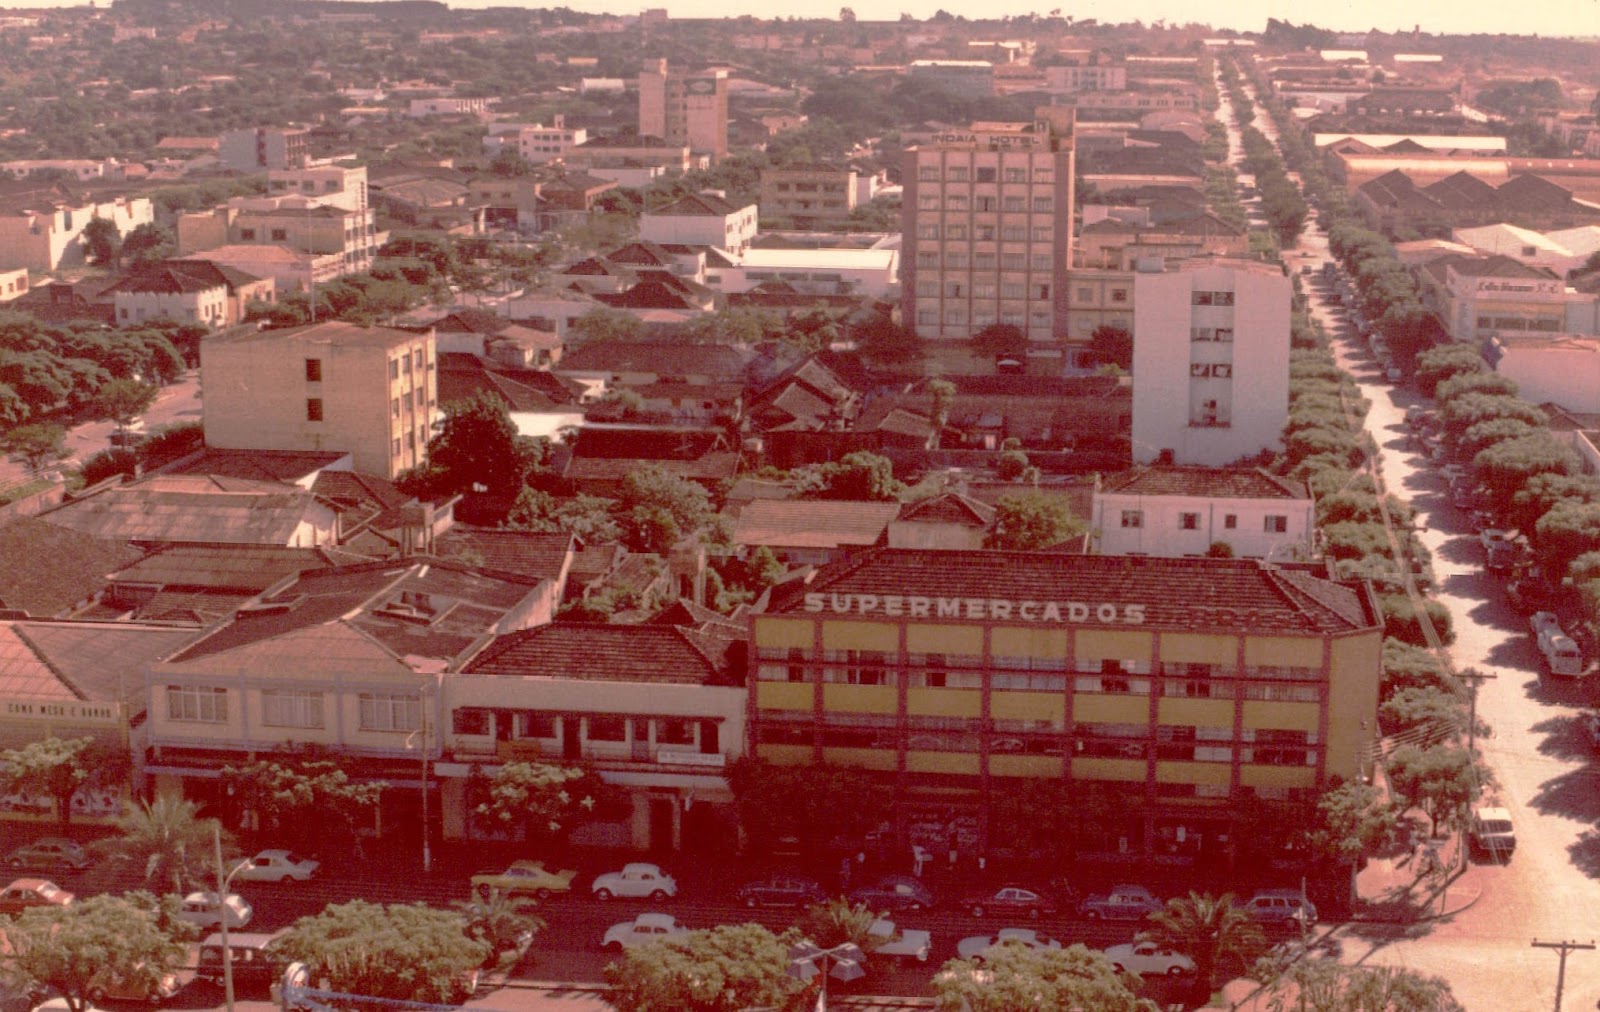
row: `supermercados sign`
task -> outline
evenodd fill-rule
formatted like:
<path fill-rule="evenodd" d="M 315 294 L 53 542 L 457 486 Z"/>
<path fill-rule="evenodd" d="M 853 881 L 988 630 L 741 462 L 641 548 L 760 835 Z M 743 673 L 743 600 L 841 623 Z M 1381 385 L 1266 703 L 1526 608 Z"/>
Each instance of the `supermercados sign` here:
<path fill-rule="evenodd" d="M 1142 624 L 1145 620 L 1145 604 L 1125 604 L 994 599 L 990 598 L 951 598 L 905 595 L 809 593 L 804 596 L 804 611 L 811 613 L 827 612 L 850 615 L 968 620 L 1019 621 L 1055 624 L 1085 623 L 1114 624 Z"/>

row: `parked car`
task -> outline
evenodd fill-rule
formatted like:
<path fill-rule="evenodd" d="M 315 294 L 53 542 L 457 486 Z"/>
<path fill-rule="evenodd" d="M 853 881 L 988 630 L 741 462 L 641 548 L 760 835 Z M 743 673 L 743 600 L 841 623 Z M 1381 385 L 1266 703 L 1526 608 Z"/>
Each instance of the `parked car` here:
<path fill-rule="evenodd" d="M 1056 903 L 1033 889 L 1015 885 L 1007 885 L 996 890 L 969 897 L 962 901 L 962 906 L 970 910 L 973 917 L 981 917 L 987 914 L 1020 914 L 1036 920 L 1043 914 L 1054 914 L 1057 910 Z"/>
<path fill-rule="evenodd" d="M 1500 807 L 1483 807 L 1475 810 L 1469 832 L 1469 843 L 1477 852 L 1491 856 L 1497 860 L 1509 860 L 1515 850 L 1516 839 L 1510 811 Z"/>
<path fill-rule="evenodd" d="M 878 941 L 871 950 L 871 954 L 926 962 L 931 952 L 931 933 L 925 930 L 898 928 L 894 922 L 886 919 L 878 919 L 868 928 L 868 933 Z"/>
<path fill-rule="evenodd" d="M 227 950 L 231 952 L 231 971 L 236 989 L 243 993 L 266 995 L 281 975 L 285 962 L 272 946 L 279 934 L 229 932 Z M 225 974 L 221 933 L 214 933 L 203 939 L 198 956 L 196 978 L 221 987 Z"/>
<path fill-rule="evenodd" d="M 71 1012 L 71 1005 L 65 997 L 60 996 L 47 999 L 34 1006 L 33 1012 Z M 83 1012 L 106 1012 L 99 1007 L 91 1004 L 84 1007 Z"/>
<path fill-rule="evenodd" d="M 933 896 L 918 878 L 904 875 L 886 875 L 873 884 L 860 887 L 852 891 L 847 898 L 853 903 L 864 903 L 875 910 L 891 911 L 924 909 L 934 906 Z"/>
<path fill-rule="evenodd" d="M 647 898 L 656 902 L 676 896 L 678 889 L 675 880 L 657 865 L 648 863 L 628 863 L 619 872 L 608 872 L 597 877 L 590 887 L 595 898 L 604 901 L 617 897 L 626 898 Z"/>
<path fill-rule="evenodd" d="M 992 947 L 1007 944 L 1022 945 L 1034 950 L 1061 949 L 1061 943 L 1057 940 L 1041 936 L 1032 928 L 1009 927 L 1000 929 L 996 934 L 972 936 L 962 939 L 958 944 L 957 950 L 960 957 L 966 959 L 983 959 Z"/>
<path fill-rule="evenodd" d="M 1590 710 L 1581 714 L 1578 719 L 1580 730 L 1590 748 L 1600 750 L 1600 712 Z"/>
<path fill-rule="evenodd" d="M 169 972 L 159 974 L 135 972 L 125 976 L 117 974 L 107 969 L 103 969 L 95 974 L 86 993 L 91 1002 L 98 1004 L 109 999 L 119 1001 L 157 1004 L 175 995 L 182 985 L 176 974 Z"/>
<path fill-rule="evenodd" d="M 1107 894 L 1090 896 L 1079 905 L 1079 915 L 1087 919 L 1128 920 L 1142 920 L 1151 913 L 1162 909 L 1163 905 L 1146 887 L 1135 885 L 1116 885 Z"/>
<path fill-rule="evenodd" d="M 1244 911 L 1263 927 L 1309 928 L 1317 923 L 1317 912 L 1314 905 L 1297 890 L 1264 890 L 1258 892 L 1242 904 Z"/>
<path fill-rule="evenodd" d="M 49 880 L 34 878 L 23 878 L 12 881 L 0 894 L 0 914 L 17 914 L 26 909 L 38 906 L 67 906 L 73 901 L 73 894 L 61 888 Z"/>
<path fill-rule="evenodd" d="M 235 879 L 243 881 L 264 881 L 268 882 L 309 881 L 321 865 L 319 861 L 302 857 L 296 853 L 283 849 L 266 849 L 247 859 L 235 873 Z"/>
<path fill-rule="evenodd" d="M 748 883 L 741 887 L 737 894 L 738 901 L 748 907 L 769 906 L 800 907 L 824 901 L 828 896 L 820 885 L 811 879 L 787 876 L 777 876 Z"/>
<path fill-rule="evenodd" d="M 620 951 L 686 933 L 690 930 L 678 923 L 672 915 L 661 913 L 640 913 L 632 920 L 615 924 L 607 930 L 603 938 L 602 947 L 609 950 Z"/>
<path fill-rule="evenodd" d="M 178 916 L 183 920 L 203 928 L 218 928 L 223 920 L 222 908 L 227 910 L 227 925 L 230 931 L 242 929 L 250 923 L 253 915 L 253 908 L 245 898 L 237 894 L 229 893 L 224 903 L 219 907 L 217 894 L 213 892 L 193 892 L 184 897 Z"/>
<path fill-rule="evenodd" d="M 1189 957 L 1162 947 L 1151 941 L 1143 941 L 1108 947 L 1104 954 L 1118 972 L 1126 971 L 1144 975 L 1154 974 L 1176 976 L 1194 972 L 1196 966 Z"/>
<path fill-rule="evenodd" d="M 485 896 L 497 891 L 507 896 L 531 896 L 543 901 L 555 893 L 568 894 L 577 872 L 569 869 L 551 872 L 541 860 L 516 860 L 500 872 L 482 872 L 471 877 L 472 890 Z"/>
<path fill-rule="evenodd" d="M 57 837 L 44 837 L 22 846 L 11 852 L 5 860 L 10 868 L 56 868 L 75 871 L 80 871 L 88 867 L 92 860 L 82 846 L 74 841 Z"/>

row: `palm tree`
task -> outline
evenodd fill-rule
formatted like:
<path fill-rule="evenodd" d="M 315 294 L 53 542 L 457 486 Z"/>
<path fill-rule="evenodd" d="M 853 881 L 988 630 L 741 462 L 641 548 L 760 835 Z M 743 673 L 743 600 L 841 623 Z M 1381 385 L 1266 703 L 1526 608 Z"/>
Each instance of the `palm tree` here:
<path fill-rule="evenodd" d="M 490 947 L 484 965 L 493 968 L 504 953 L 516 951 L 530 943 L 534 934 L 546 927 L 546 922 L 533 912 L 535 902 L 525 897 L 515 897 L 496 889 L 484 894 L 476 894 L 469 900 L 456 902 L 455 906 L 466 918 L 468 935 Z"/>
<path fill-rule="evenodd" d="M 796 925 L 804 937 L 822 948 L 830 948 L 851 942 L 868 953 L 891 938 L 871 933 L 872 926 L 885 915 L 873 911 L 864 903 L 853 904 L 845 898 L 836 898 L 810 906 Z"/>
<path fill-rule="evenodd" d="M 1196 983 L 1209 994 L 1220 968 L 1244 968 L 1267 948 L 1266 938 L 1245 910 L 1236 907 L 1232 893 L 1216 897 L 1191 891 L 1188 896 L 1170 899 L 1165 908 L 1150 915 L 1150 926 L 1139 934 L 1140 940 L 1152 940 L 1163 946 L 1190 956 L 1196 966 Z"/>
<path fill-rule="evenodd" d="M 168 795 L 159 795 L 153 802 L 142 802 L 122 815 L 117 822 L 118 834 L 101 842 L 97 847 L 114 860 L 129 861 L 144 865 L 144 879 L 170 885 L 173 892 L 184 894 L 190 886 L 202 884 L 213 870 L 214 835 L 217 831 L 216 821 L 198 817 L 199 806 L 195 802 Z M 222 844 L 225 851 L 230 851 L 231 836 L 224 832 Z"/>

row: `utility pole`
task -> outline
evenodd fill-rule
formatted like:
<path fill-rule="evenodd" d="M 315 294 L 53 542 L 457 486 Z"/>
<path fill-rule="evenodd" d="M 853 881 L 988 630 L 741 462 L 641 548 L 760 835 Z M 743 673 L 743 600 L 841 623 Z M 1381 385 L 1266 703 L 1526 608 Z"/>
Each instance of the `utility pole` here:
<path fill-rule="evenodd" d="M 1478 779 L 1478 762 L 1475 749 L 1476 729 L 1476 707 L 1479 689 L 1482 683 L 1499 676 L 1468 667 L 1456 673 L 1456 677 L 1467 683 L 1470 691 L 1469 702 L 1468 751 L 1470 773 L 1472 778 L 1473 796 L 1475 800 L 1481 786 Z M 1462 862 L 1461 867 L 1464 869 L 1470 859 L 1468 842 L 1464 839 L 1459 849 Z M 1468 825 L 1471 814 L 1470 810 L 1463 815 L 1463 830 Z"/>
<path fill-rule="evenodd" d="M 1531 943 L 1533 947 L 1559 950 L 1559 966 L 1554 1008 L 1556 1012 L 1561 1012 L 1564 982 L 1565 965 L 1569 951 L 1588 950 L 1593 950 L 1597 947 L 1594 942 L 1582 943 L 1571 941 L 1549 942 L 1541 942 L 1536 940 Z"/>

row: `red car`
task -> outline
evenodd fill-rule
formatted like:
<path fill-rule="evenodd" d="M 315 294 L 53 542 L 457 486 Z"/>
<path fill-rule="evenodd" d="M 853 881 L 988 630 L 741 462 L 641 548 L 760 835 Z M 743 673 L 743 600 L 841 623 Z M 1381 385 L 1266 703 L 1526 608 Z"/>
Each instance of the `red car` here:
<path fill-rule="evenodd" d="M 0 893 L 0 914 L 18 914 L 29 907 L 54 905 L 65 906 L 72 902 L 73 894 L 62 889 L 49 880 L 33 878 L 16 879 Z"/>
<path fill-rule="evenodd" d="M 992 892 L 969 897 L 962 904 L 975 917 L 1005 914 L 1023 914 L 1033 919 L 1057 912 L 1057 905 L 1044 895 L 1030 888 L 1014 885 L 1005 885 Z"/>

